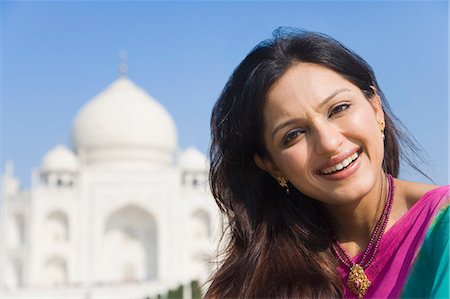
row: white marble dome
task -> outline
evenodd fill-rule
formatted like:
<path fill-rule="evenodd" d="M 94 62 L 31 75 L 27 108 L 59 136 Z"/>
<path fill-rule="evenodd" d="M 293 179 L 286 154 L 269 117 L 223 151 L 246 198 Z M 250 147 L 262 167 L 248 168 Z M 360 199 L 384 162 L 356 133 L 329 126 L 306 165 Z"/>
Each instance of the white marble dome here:
<path fill-rule="evenodd" d="M 190 147 L 181 153 L 181 154 L 179 158 L 179 164 L 182 169 L 190 171 L 204 171 L 208 169 L 209 162 L 207 158 L 204 154 L 194 147 Z"/>
<path fill-rule="evenodd" d="M 64 146 L 62 145 L 57 145 L 45 155 L 42 161 L 41 168 L 41 172 L 74 172 L 78 171 L 79 167 L 79 163 L 77 158 L 75 154 Z"/>
<path fill-rule="evenodd" d="M 142 89 L 127 78 L 122 76 L 84 106 L 79 112 L 75 119 L 72 132 L 74 145 L 81 158 L 82 162 L 88 164 L 96 164 L 120 162 L 125 163 L 140 163 L 147 162 L 154 165 L 170 165 L 173 161 L 173 157 L 177 147 L 177 135 L 175 123 L 171 116 L 164 107 Z"/>

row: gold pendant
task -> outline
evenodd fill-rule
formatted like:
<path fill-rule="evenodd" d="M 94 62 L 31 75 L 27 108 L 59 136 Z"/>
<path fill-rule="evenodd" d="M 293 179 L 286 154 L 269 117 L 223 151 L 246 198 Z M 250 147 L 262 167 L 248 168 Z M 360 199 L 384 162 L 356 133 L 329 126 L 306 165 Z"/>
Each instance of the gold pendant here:
<path fill-rule="evenodd" d="M 363 298 L 371 284 L 371 282 L 366 275 L 363 268 L 358 264 L 354 264 L 350 269 L 347 285 L 357 296 L 358 294 L 358 298 Z"/>

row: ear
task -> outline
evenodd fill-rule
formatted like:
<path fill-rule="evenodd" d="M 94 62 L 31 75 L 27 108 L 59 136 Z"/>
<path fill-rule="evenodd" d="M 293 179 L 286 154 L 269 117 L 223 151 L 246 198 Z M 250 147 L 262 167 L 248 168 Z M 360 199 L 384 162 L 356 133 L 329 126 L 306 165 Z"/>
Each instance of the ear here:
<path fill-rule="evenodd" d="M 257 166 L 264 171 L 270 174 L 270 175 L 276 179 L 277 177 L 282 175 L 278 168 L 273 161 L 269 158 L 262 158 L 259 154 L 255 154 L 254 156 L 254 160 Z"/>
<path fill-rule="evenodd" d="M 377 119 L 380 123 L 380 121 L 384 123 L 385 121 L 384 116 L 384 112 L 382 106 L 381 100 L 378 94 L 377 93 L 376 88 L 373 86 L 371 86 L 372 90 L 373 90 L 374 94 L 370 100 L 369 101 L 371 104 L 376 116 Z"/>

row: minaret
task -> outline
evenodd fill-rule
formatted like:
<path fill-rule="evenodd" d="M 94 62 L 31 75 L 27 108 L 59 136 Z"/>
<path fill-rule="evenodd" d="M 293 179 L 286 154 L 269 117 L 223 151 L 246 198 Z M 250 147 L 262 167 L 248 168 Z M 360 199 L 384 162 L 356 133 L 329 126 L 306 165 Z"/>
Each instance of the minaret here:
<path fill-rule="evenodd" d="M 20 181 L 16 178 L 14 176 L 14 165 L 12 161 L 8 161 L 7 160 L 4 174 L 2 177 L 1 185 L 2 192 L 1 197 L 2 195 L 2 200 L 7 197 L 14 195 L 18 193 L 20 188 Z"/>

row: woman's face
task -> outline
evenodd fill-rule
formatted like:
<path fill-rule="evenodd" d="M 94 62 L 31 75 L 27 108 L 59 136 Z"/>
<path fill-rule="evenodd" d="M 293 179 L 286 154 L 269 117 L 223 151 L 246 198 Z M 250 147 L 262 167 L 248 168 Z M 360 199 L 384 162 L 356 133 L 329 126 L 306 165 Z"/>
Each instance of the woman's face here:
<path fill-rule="evenodd" d="M 275 177 L 282 175 L 303 193 L 324 203 L 331 204 L 343 204 L 361 198 L 372 190 L 381 172 L 384 148 L 379 121 L 384 121 L 384 116 L 378 96 L 373 96 L 369 101 L 363 94 L 361 90 L 336 72 L 319 65 L 308 63 L 299 63 L 292 67 L 271 87 L 263 110 L 264 126 L 264 139 L 270 158 L 255 157 L 256 164 Z"/>

